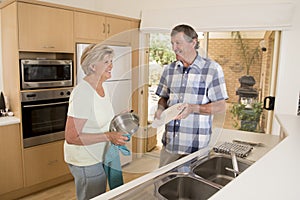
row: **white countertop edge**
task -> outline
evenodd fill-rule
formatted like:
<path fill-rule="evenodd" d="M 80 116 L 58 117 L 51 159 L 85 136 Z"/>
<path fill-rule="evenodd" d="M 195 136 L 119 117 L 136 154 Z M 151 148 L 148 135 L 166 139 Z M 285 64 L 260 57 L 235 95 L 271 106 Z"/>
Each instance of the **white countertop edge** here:
<path fill-rule="evenodd" d="M 291 115 L 278 115 L 276 118 L 288 136 L 249 168 L 219 191 L 213 195 L 210 199 L 223 200 L 242 199 L 246 200 L 259 199 L 299 199 L 300 192 L 298 190 L 300 175 L 298 172 L 300 168 L 300 160 L 298 159 L 300 151 L 300 130 L 300 117 Z"/>
<path fill-rule="evenodd" d="M 285 132 L 290 136 L 295 136 L 299 135 L 300 137 L 300 116 L 293 115 L 279 114 L 281 115 L 276 115 L 275 117 L 279 123 L 284 132 Z"/>
<path fill-rule="evenodd" d="M 0 117 L 0 126 L 4 126 L 9 125 L 16 124 L 20 123 L 20 119 L 16 117 Z"/>
<path fill-rule="evenodd" d="M 300 154 L 300 134 L 298 133 L 300 129 L 300 117 L 291 115 L 278 115 L 276 118 L 288 136 L 275 147 L 268 152 L 248 169 L 228 184 L 218 192 L 213 195 L 210 199 L 220 199 L 224 200 L 241 199 L 286 199 L 299 197 L 298 191 L 298 180 L 300 180 L 300 174 L 297 172 L 300 167 L 300 160 L 295 158 L 295 156 Z M 115 189 L 93 198 L 94 200 L 109 199 L 116 197 L 121 194 L 165 173 L 182 164 L 198 156 L 206 153 L 209 149 L 203 149 L 167 165 L 141 177 L 123 185 Z"/>
<path fill-rule="evenodd" d="M 92 199 L 92 200 L 96 200 L 109 199 L 113 198 L 144 183 L 153 179 L 167 172 L 184 163 L 194 158 L 199 157 L 202 155 L 207 155 L 209 148 L 205 148 L 205 149 L 200 150 L 182 158 L 178 160 L 167 165 L 157 169 L 149 173 L 127 183 L 119 187 L 109 191 Z"/>

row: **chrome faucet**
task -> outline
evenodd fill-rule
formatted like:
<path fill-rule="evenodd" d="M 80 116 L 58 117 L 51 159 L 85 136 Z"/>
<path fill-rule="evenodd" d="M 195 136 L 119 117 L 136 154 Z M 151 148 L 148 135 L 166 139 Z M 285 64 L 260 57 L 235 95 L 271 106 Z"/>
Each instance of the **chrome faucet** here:
<path fill-rule="evenodd" d="M 239 174 L 239 170 L 237 160 L 236 155 L 234 151 L 231 151 L 231 155 L 232 161 L 233 170 L 235 171 L 234 174 L 235 177 Z M 238 173 L 236 173 L 237 171 Z"/>
<path fill-rule="evenodd" d="M 230 152 L 231 156 L 233 169 L 226 167 L 225 169 L 234 173 L 234 177 L 237 177 L 240 173 L 238 166 L 236 155 L 234 151 L 232 151 Z"/>

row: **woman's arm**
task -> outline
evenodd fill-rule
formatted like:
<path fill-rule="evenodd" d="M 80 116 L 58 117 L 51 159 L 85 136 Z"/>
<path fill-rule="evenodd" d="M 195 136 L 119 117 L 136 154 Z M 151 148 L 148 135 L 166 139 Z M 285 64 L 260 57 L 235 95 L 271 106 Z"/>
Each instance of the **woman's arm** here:
<path fill-rule="evenodd" d="M 82 133 L 83 128 L 85 123 L 86 123 L 87 119 L 81 119 L 68 116 L 67 119 L 65 131 L 65 139 L 69 144 L 82 145 L 89 145 L 101 142 L 105 142 L 109 141 L 117 145 L 125 145 L 125 144 L 128 139 L 126 136 L 123 136 L 124 133 L 118 132 L 109 132 L 96 134 L 88 133 Z"/>

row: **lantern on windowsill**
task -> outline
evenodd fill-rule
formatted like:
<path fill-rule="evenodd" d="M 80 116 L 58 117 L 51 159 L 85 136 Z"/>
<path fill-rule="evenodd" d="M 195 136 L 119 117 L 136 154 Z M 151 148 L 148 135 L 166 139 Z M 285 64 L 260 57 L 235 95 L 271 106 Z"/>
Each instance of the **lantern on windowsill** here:
<path fill-rule="evenodd" d="M 236 92 L 237 95 L 239 95 L 239 102 L 234 104 L 233 105 L 230 111 L 232 114 L 235 120 L 234 125 L 234 127 L 240 126 L 239 130 L 250 131 L 257 131 L 257 127 L 259 123 L 261 114 L 262 112 L 262 106 L 260 102 L 257 102 L 258 92 L 253 86 L 255 85 L 255 80 L 252 76 L 246 75 L 247 76 L 242 76 L 239 80 L 239 81 L 241 85 Z M 239 124 L 236 120 L 240 121 L 240 123 Z"/>

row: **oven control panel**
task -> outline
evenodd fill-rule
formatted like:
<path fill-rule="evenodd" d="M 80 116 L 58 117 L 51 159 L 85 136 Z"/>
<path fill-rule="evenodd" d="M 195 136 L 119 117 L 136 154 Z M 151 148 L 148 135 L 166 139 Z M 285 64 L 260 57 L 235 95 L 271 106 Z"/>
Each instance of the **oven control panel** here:
<path fill-rule="evenodd" d="M 42 100 L 56 99 L 63 98 L 69 98 L 69 97 L 71 94 L 73 88 L 64 88 L 60 89 L 56 89 L 40 90 L 22 92 L 21 95 L 21 102 L 37 101 Z"/>

